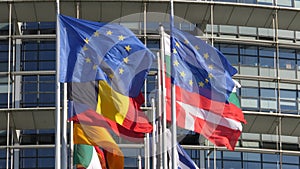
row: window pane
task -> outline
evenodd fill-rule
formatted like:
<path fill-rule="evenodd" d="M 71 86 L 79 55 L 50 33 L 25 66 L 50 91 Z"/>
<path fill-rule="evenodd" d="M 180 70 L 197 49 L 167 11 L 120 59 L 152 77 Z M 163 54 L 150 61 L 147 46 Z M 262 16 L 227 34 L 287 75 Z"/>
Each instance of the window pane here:
<path fill-rule="evenodd" d="M 292 7 L 292 0 L 277 0 L 278 7 L 279 6 L 283 6 Z"/>
<path fill-rule="evenodd" d="M 282 167 L 284 169 L 299 169 L 299 166 L 297 165 L 283 164 Z"/>
<path fill-rule="evenodd" d="M 274 68 L 274 59 L 272 58 L 260 57 L 260 66 L 263 67 L 267 67 Z"/>
<path fill-rule="evenodd" d="M 288 101 L 280 101 L 280 105 L 282 113 L 286 113 L 297 114 L 297 109 L 296 102 Z"/>
<path fill-rule="evenodd" d="M 53 158 L 38 158 L 38 167 L 48 167 L 46 168 L 50 167 L 48 168 L 53 167 L 56 165 L 54 165 L 55 163 L 55 159 Z"/>
<path fill-rule="evenodd" d="M 263 163 L 263 169 L 275 169 L 280 167 L 275 163 Z"/>
<path fill-rule="evenodd" d="M 277 94 L 276 90 L 274 89 L 265 89 L 261 88 L 260 90 L 261 94 L 261 97 L 266 98 L 275 98 Z"/>
<path fill-rule="evenodd" d="M 279 161 L 279 155 L 269 154 L 263 154 L 263 161 L 268 162 L 275 162 Z"/>
<path fill-rule="evenodd" d="M 238 57 L 239 56 L 235 55 L 226 54 L 226 56 L 227 60 L 231 63 L 230 64 L 234 65 L 238 65 L 239 61 L 238 62 Z"/>
<path fill-rule="evenodd" d="M 261 169 L 261 163 L 255 162 L 243 162 L 243 165 L 244 169 Z"/>
<path fill-rule="evenodd" d="M 269 57 L 274 57 L 275 55 L 275 49 L 274 48 L 264 47 L 259 47 L 259 54 L 260 56 Z"/>
<path fill-rule="evenodd" d="M 36 159 L 34 158 L 21 158 L 21 168 L 35 168 L 36 166 Z"/>
<path fill-rule="evenodd" d="M 257 65 L 258 61 L 258 58 L 257 57 L 247 56 L 241 56 L 241 64 L 244 65 L 253 66 L 257 66 L 258 64 Z"/>
<path fill-rule="evenodd" d="M 283 159 L 283 163 L 300 164 L 299 163 L 299 156 L 290 156 L 284 155 L 282 161 Z"/>
<path fill-rule="evenodd" d="M 241 106 L 244 108 L 255 108 L 253 109 L 258 110 L 258 99 L 250 99 L 242 98 L 241 101 Z"/>
<path fill-rule="evenodd" d="M 249 161 L 260 161 L 261 159 L 260 160 L 261 155 L 257 153 L 243 153 L 243 156 L 244 160 Z"/>
<path fill-rule="evenodd" d="M 40 157 L 44 157 L 55 156 L 55 150 L 52 148 L 45 148 L 41 149 L 38 149 L 38 156 Z"/>
<path fill-rule="evenodd" d="M 280 90 L 280 98 L 288 99 L 292 100 L 296 100 L 296 96 L 297 92 L 292 90 L 282 90 L 284 89 Z"/>
<path fill-rule="evenodd" d="M 241 161 L 224 161 L 224 169 L 241 169 L 242 167 Z"/>
<path fill-rule="evenodd" d="M 223 157 L 224 159 L 235 160 L 241 160 L 241 153 L 239 152 L 230 152 L 224 151 L 223 153 Z"/>
<path fill-rule="evenodd" d="M 261 99 L 260 104 L 261 102 L 261 108 L 263 109 L 267 109 L 263 111 L 265 112 L 268 111 L 266 112 L 272 111 L 277 109 L 277 100 L 273 99 L 274 100 L 266 99 Z"/>
<path fill-rule="evenodd" d="M 258 89 L 256 88 L 241 88 L 241 95 L 244 97 L 258 97 Z"/>
<path fill-rule="evenodd" d="M 238 45 L 224 44 L 220 44 L 220 51 L 224 54 L 228 54 L 226 53 L 231 54 L 236 54 L 237 56 L 238 52 Z"/>

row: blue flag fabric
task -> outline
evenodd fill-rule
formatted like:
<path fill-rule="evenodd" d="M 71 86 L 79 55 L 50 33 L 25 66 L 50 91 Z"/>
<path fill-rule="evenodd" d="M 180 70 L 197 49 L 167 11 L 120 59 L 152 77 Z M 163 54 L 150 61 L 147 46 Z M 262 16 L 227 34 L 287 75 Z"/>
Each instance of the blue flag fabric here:
<path fill-rule="evenodd" d="M 197 165 L 194 162 L 182 147 L 178 142 L 175 151 L 175 162 L 178 169 L 198 169 Z M 172 149 L 172 145 L 170 141 L 168 141 L 166 146 L 167 150 L 167 154 L 168 154 L 170 160 L 169 161 L 169 168 L 172 168 Z M 168 128 L 165 133 L 166 134 L 166 138 L 167 140 L 171 140 L 172 134 L 170 130 Z"/>
<path fill-rule="evenodd" d="M 106 23 L 101 23 L 78 19 L 63 15 L 59 15 L 60 37 L 60 82 L 85 82 L 99 80 L 104 80 L 116 91 L 126 96 L 137 97 L 143 85 L 144 80 L 148 73 L 154 57 L 153 53 L 148 49 L 144 45 L 130 30 L 118 24 Z"/>
<path fill-rule="evenodd" d="M 208 44 L 204 41 L 188 33 L 179 30 L 174 27 L 172 42 L 174 47 L 171 52 L 172 52 L 174 57 L 173 59 L 174 63 L 172 63 L 174 70 L 172 75 L 173 79 L 173 83 L 178 86 L 191 92 L 198 93 L 212 100 L 226 102 L 235 84 L 232 79 L 232 76 L 237 73 L 237 70 L 230 64 L 222 53 L 215 48 Z"/>
<path fill-rule="evenodd" d="M 178 169 L 198 169 L 197 165 L 194 162 L 190 157 L 185 151 L 179 143 L 177 146 L 178 155 L 179 159 L 178 165 Z"/>

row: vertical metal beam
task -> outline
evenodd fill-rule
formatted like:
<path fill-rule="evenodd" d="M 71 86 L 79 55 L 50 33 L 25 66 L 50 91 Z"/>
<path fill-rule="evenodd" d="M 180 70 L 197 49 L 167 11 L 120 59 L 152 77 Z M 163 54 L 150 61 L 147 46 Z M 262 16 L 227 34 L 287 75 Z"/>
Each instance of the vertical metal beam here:
<path fill-rule="evenodd" d="M 10 79 L 11 73 L 11 53 L 12 33 L 12 2 L 10 2 L 9 5 L 9 31 L 8 48 L 8 68 L 7 91 L 7 107 L 9 110 L 10 106 L 10 92 L 11 88 L 10 83 L 11 83 Z M 9 146 L 10 142 L 9 138 L 10 132 L 10 113 L 8 110 L 7 115 L 7 132 L 6 143 L 7 146 L 6 151 L 6 168 L 8 169 L 9 167 L 9 150 L 10 152 Z"/>
<path fill-rule="evenodd" d="M 55 118 L 56 122 L 55 133 L 55 169 L 60 169 L 61 167 L 61 120 L 60 101 L 60 85 L 59 78 L 60 62 L 59 64 L 60 58 L 60 32 L 59 34 L 60 29 L 59 22 L 60 6 L 60 1 L 58 0 L 56 0 L 57 9 L 56 24 L 56 106 L 56 111 Z"/>
<path fill-rule="evenodd" d="M 277 86 L 277 108 L 278 114 L 281 114 L 280 99 L 280 82 L 279 59 L 279 50 L 278 31 L 278 9 L 276 8 L 274 12 L 273 19 L 274 38 L 276 47 L 275 55 L 276 61 L 276 68 Z M 282 169 L 282 139 L 281 141 L 282 122 L 281 124 L 282 118 L 278 116 L 277 133 L 278 141 L 277 148 L 279 151 L 279 168 Z M 275 0 L 275 5 L 277 5 L 277 0 Z"/>
<path fill-rule="evenodd" d="M 14 100 L 13 98 L 14 104 L 14 108 L 20 108 L 21 92 L 21 76 L 19 75 L 14 75 L 14 89 L 13 87 L 14 95 Z M 22 41 L 20 39 L 16 39 L 14 43 L 13 58 L 15 58 L 15 61 L 12 63 L 15 63 L 14 68 L 15 70 L 13 71 L 20 71 L 20 63 L 21 49 L 21 45 Z M 18 149 L 14 149 L 14 155 L 13 153 L 14 159 L 13 168 L 18 169 L 19 169 L 20 165 L 20 159 L 19 161 L 20 155 L 20 150 Z M 19 141 L 20 131 L 21 130 L 17 130 L 14 132 L 15 138 L 16 136 L 15 140 L 14 145 L 20 145 L 18 144 L 20 143 L 15 141 Z"/>

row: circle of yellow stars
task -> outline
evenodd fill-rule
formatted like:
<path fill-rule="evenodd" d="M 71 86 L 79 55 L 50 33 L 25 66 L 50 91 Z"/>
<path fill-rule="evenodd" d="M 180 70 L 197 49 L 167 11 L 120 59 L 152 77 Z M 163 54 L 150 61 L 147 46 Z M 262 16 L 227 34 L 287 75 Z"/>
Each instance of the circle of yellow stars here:
<path fill-rule="evenodd" d="M 209 83 L 212 78 L 214 78 L 214 77 L 212 73 L 208 73 L 207 79 L 206 77 L 204 80 L 205 81 L 201 81 L 197 82 L 198 86 L 202 88 L 206 86 L 205 85 Z M 203 54 L 203 57 L 206 61 L 210 57 L 208 53 L 207 52 Z M 180 77 L 184 78 L 186 77 L 186 73 L 184 71 L 180 71 L 182 72 L 179 72 Z M 178 60 L 174 60 L 173 65 L 176 67 L 178 67 L 180 64 Z M 194 83 L 193 79 L 189 79 L 191 80 L 188 80 L 188 84 L 191 86 L 195 85 L 194 84 Z M 209 66 L 208 64 L 208 68 L 211 72 L 214 68 L 214 67 L 211 63 Z M 194 45 L 196 46 L 193 46 L 196 51 L 200 50 L 200 47 L 198 45 Z M 172 50 L 173 54 L 178 54 L 177 50 L 175 49 L 177 48 L 173 48 Z M 180 43 L 176 42 L 175 41 L 175 46 L 179 48 L 180 47 Z M 184 41 L 185 42 L 183 43 L 187 45 L 191 43 L 186 39 Z"/>
<path fill-rule="evenodd" d="M 89 44 L 89 38 L 85 38 L 83 41 L 85 42 L 85 44 L 82 49 L 84 50 L 82 51 L 87 51 L 88 49 L 87 44 Z M 118 74 L 123 75 L 125 71 L 123 67 L 119 67 L 121 68 L 118 68 Z M 99 31 L 98 30 L 93 33 L 93 37 L 99 37 L 101 35 Z M 123 48 L 128 52 L 130 52 L 132 49 L 130 45 L 127 45 Z M 108 30 L 105 32 L 106 36 L 112 36 L 113 34 L 114 33 L 110 30 Z M 127 38 L 123 35 L 119 35 L 118 38 L 119 41 L 123 41 Z M 129 60 L 128 56 L 124 58 L 123 59 L 123 63 L 128 64 Z M 86 57 L 85 60 L 86 63 L 92 63 L 92 61 L 90 57 Z M 108 74 L 108 76 L 111 80 L 112 79 L 114 78 L 114 75 L 114 74 L 112 73 Z M 95 63 L 93 66 L 94 71 L 95 70 L 96 70 L 98 66 Z"/>

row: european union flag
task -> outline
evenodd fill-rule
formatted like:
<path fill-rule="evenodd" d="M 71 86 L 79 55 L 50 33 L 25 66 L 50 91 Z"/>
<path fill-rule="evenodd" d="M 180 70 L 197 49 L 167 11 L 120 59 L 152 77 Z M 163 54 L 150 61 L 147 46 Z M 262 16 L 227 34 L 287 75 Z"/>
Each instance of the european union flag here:
<path fill-rule="evenodd" d="M 74 18 L 62 15 L 59 15 L 60 33 L 60 82 L 85 82 L 99 80 L 105 80 L 112 88 L 112 89 L 126 96 L 137 97 L 143 85 L 144 80 L 151 66 L 154 56 L 150 50 L 146 48 L 134 34 L 128 29 L 118 24 L 93 22 Z"/>
<path fill-rule="evenodd" d="M 174 47 L 172 50 L 174 58 L 172 63 L 174 70 L 172 75 L 174 84 L 188 91 L 199 94 L 208 98 L 212 100 L 221 101 L 227 101 L 228 97 L 232 90 L 235 84 L 232 79 L 232 75 L 236 74 L 237 70 L 230 64 L 222 53 L 202 40 L 188 33 L 179 30 L 174 28 L 172 42 Z"/>

